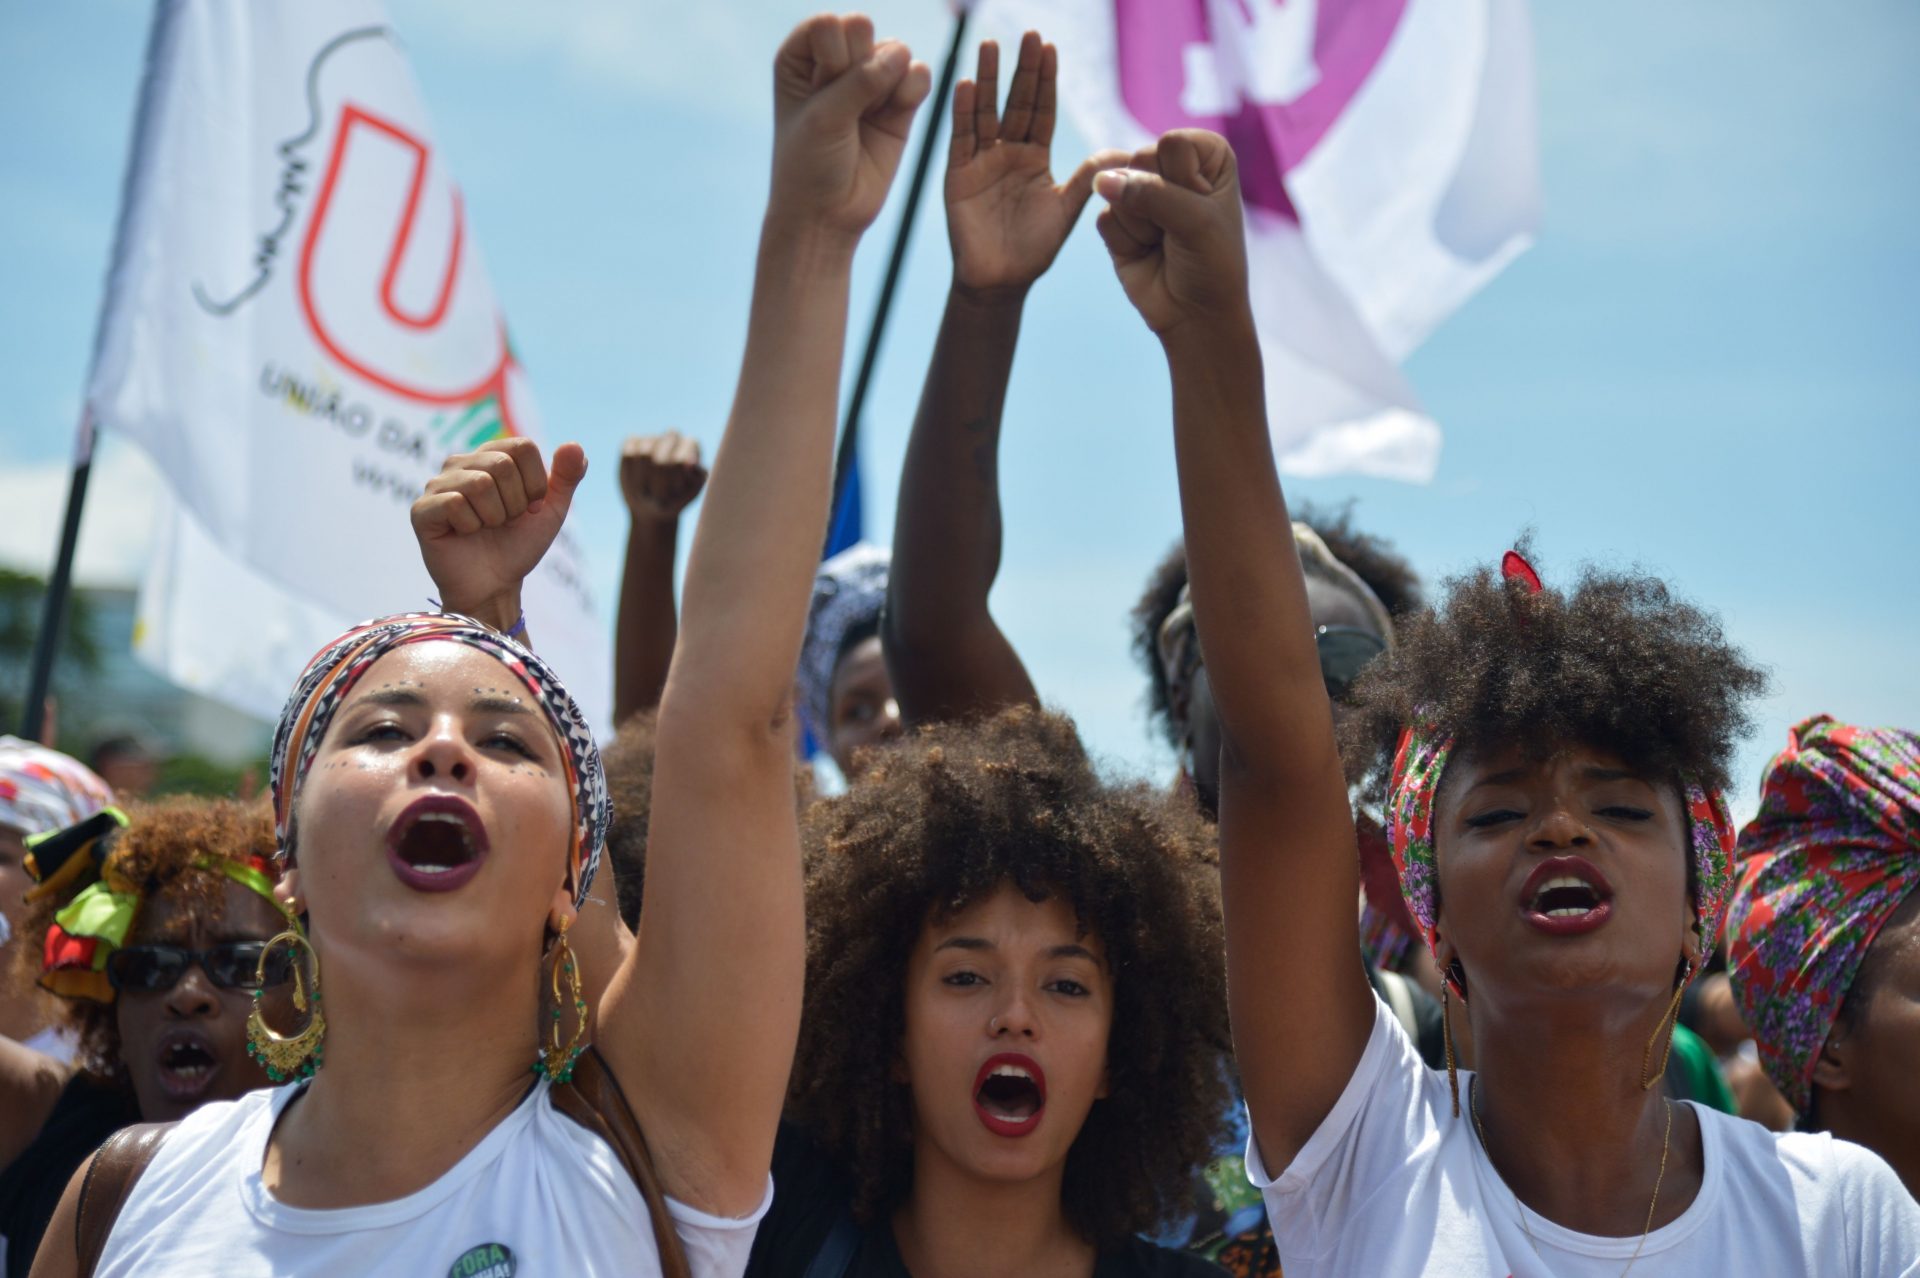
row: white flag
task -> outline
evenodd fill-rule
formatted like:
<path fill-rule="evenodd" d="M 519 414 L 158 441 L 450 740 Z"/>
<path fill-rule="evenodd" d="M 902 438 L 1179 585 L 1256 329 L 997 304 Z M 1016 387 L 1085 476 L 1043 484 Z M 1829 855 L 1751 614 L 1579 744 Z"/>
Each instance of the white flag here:
<path fill-rule="evenodd" d="M 330 0 L 323 4 L 234 0 L 162 0 L 156 14 L 88 403 L 94 421 L 127 436 L 155 459 L 178 502 L 163 502 L 154 567 L 142 589 L 139 651 L 179 683 L 271 717 L 307 658 L 342 627 L 369 616 L 426 608 L 431 585 L 414 549 L 407 508 L 447 455 L 508 434 L 538 437 L 538 420 L 455 185 L 439 152 L 412 73 L 379 0 Z M 586 707 L 609 707 L 610 647 L 579 548 L 563 535 L 525 587 L 525 606 L 539 642 Z"/>
<path fill-rule="evenodd" d="M 1529 24 L 1524 0 L 987 0 L 982 14 L 1000 30 L 1034 27 L 1060 48 L 1062 103 L 1089 144 L 1133 149 L 1172 127 L 1204 127 L 1224 134 L 1235 147 L 1246 206 L 1253 308 L 1262 338 L 1274 441 L 1283 469 L 1308 476 L 1348 470 L 1424 483 L 1437 466 L 1440 436 L 1397 367 L 1433 328 L 1530 244 L 1538 222 L 1539 186 Z"/>

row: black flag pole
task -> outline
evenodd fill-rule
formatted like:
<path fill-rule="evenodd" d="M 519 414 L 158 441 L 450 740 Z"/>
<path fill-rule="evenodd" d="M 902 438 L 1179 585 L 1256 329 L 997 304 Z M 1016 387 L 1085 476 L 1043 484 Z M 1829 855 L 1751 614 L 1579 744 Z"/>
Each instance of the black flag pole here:
<path fill-rule="evenodd" d="M 969 16 L 966 4 L 959 6 L 949 47 L 933 97 L 933 103 L 892 247 L 891 254 L 853 388 L 849 398 L 836 454 L 828 534 L 831 538 L 854 461 L 861 416 L 920 201 L 951 94 Z"/>
<path fill-rule="evenodd" d="M 36 633 L 27 696 L 22 712 L 21 737 L 38 742 L 45 727 L 45 708 L 70 602 L 72 569 L 98 431 L 89 403 L 83 398 L 61 540 L 43 604 L 40 624 Z M 132 209 L 131 193 L 142 143 L 149 129 L 149 104 L 165 26 L 166 6 L 156 5 L 150 22 L 141 82 L 124 172 L 111 261 L 118 263 Z M 111 282 L 97 318 L 86 393 L 91 394 L 92 369 L 97 366 L 106 331 L 112 288 Z"/>
<path fill-rule="evenodd" d="M 39 742 L 45 727 L 45 712 L 55 658 L 59 650 L 70 595 L 72 567 L 91 467 L 94 438 L 93 426 L 83 407 L 61 538 L 54 567 L 43 602 L 41 620 L 35 636 L 28 689 L 22 710 L 21 737 Z"/>

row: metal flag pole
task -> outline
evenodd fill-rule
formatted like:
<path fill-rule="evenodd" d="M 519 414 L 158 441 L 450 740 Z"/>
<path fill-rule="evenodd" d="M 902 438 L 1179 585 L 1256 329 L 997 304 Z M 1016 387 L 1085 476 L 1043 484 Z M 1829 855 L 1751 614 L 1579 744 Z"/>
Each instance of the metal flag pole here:
<path fill-rule="evenodd" d="M 925 183 L 950 97 L 969 16 L 967 6 L 958 7 L 952 37 L 933 97 L 933 103 L 896 233 L 882 287 L 842 426 L 836 456 L 828 534 L 831 540 L 854 462 L 861 415 Z"/>
<path fill-rule="evenodd" d="M 27 695 L 22 710 L 21 737 L 38 742 L 45 727 L 45 708 L 55 659 L 63 632 L 71 586 L 71 573 L 92 461 L 94 434 L 92 420 L 84 407 L 77 435 L 73 468 L 58 553 L 43 602 L 41 620 L 35 636 Z"/>
<path fill-rule="evenodd" d="M 71 590 L 71 574 L 97 435 L 91 407 L 84 397 L 76 437 L 73 466 L 61 540 L 43 604 L 41 621 L 36 633 L 20 736 L 38 742 L 45 727 L 45 706 L 65 624 Z M 156 5 L 151 19 L 143 64 L 145 69 L 134 116 L 131 141 L 122 180 L 122 192 L 111 261 L 117 263 L 129 219 L 133 178 L 148 125 L 151 78 L 166 31 L 168 6 Z M 89 376 L 99 361 L 112 294 L 111 274 L 106 295 L 97 318 Z"/>

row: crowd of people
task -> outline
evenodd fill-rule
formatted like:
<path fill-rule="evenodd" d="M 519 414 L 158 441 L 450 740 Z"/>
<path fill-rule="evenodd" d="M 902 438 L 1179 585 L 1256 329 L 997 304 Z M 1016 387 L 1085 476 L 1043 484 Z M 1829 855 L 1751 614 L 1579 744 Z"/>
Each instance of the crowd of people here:
<path fill-rule="evenodd" d="M 954 276 L 905 461 L 894 540 L 815 562 L 826 522 L 851 258 L 891 184 L 929 73 L 861 17 L 812 18 L 777 53 L 772 174 L 737 394 L 714 465 L 677 434 L 628 441 L 618 475 L 631 520 L 616 638 L 616 733 L 603 753 L 521 607 L 520 588 L 559 532 L 588 466 L 581 448 L 508 439 L 450 458 L 413 507 L 413 532 L 443 608 L 369 620 L 318 652 L 293 688 L 275 733 L 268 798 L 134 802 L 71 758 L 0 738 L 0 1227 L 7 1275 L 614 1274 L 883 1278 L 971 1275 L 1920 1275 L 1920 735 L 1808 717 L 1762 778 L 1759 815 L 1736 832 L 1724 796 L 1764 673 L 1670 583 L 1634 571 L 1545 571 L 1525 544 L 1432 588 L 1349 511 L 1289 511 L 1271 456 L 1232 148 L 1195 129 L 1052 176 L 1056 50 L 1027 34 L 1002 97 L 995 44 L 955 89 L 945 191 Z M 1024 301 L 1092 197 L 1124 295 L 1165 349 L 1184 529 L 1132 612 L 1146 702 L 1181 762 L 1173 781 L 1109 776 L 1034 682 L 988 606 L 1001 552 L 998 439 Z M 839 765 L 845 792 L 821 797 L 800 760 L 809 741 Z M 678 522 L 704 492 L 676 611 Z"/>

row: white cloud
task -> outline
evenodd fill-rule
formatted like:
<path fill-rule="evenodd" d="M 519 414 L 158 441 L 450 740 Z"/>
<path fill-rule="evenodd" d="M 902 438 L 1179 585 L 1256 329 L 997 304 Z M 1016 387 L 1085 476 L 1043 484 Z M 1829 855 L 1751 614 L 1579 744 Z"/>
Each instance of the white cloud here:
<path fill-rule="evenodd" d="M 75 565 L 75 578 L 80 584 L 126 586 L 138 581 L 146 564 L 152 532 L 155 490 L 162 480 L 141 452 L 109 439 L 98 452 L 90 477 Z M 10 458 L 0 465 L 0 508 L 8 514 L 0 523 L 0 565 L 44 576 L 50 573 L 58 547 L 70 484 L 70 466 L 64 457 L 22 464 Z"/>

